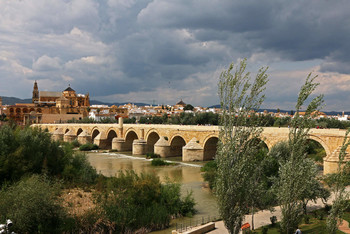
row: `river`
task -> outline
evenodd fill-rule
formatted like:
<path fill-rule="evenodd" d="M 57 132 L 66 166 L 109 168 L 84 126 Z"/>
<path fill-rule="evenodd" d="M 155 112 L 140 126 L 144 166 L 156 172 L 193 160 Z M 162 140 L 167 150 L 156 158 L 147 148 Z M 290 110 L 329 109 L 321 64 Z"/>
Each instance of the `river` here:
<path fill-rule="evenodd" d="M 150 173 L 154 173 L 159 176 L 161 181 L 165 181 L 169 179 L 182 185 L 181 189 L 183 196 L 188 192 L 192 191 L 196 204 L 195 209 L 196 207 L 197 213 L 190 220 L 195 220 L 202 219 L 202 217 L 214 216 L 218 217 L 218 211 L 215 199 L 211 191 L 207 188 L 203 188 L 203 179 L 201 175 L 200 167 L 205 164 L 203 162 L 187 163 L 180 162 L 181 158 L 170 158 L 169 160 L 176 162 L 176 164 L 168 166 L 160 166 L 156 167 L 152 166 L 150 161 L 144 157 L 131 156 L 126 153 L 109 153 L 91 152 L 87 154 L 92 166 L 96 168 L 97 171 L 106 176 L 114 176 L 121 170 L 133 170 L 137 173 L 145 172 Z M 153 232 L 158 234 L 169 233 L 174 229 L 176 223 L 189 222 L 190 218 L 174 219 L 169 229 L 155 232 Z"/>

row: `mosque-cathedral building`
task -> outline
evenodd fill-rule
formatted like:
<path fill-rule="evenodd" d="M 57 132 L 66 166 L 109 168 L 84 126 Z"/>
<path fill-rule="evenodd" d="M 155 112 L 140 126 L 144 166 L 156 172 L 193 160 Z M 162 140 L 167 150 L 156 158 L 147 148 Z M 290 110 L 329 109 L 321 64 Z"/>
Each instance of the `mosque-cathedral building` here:
<path fill-rule="evenodd" d="M 88 107 L 90 106 L 89 93 L 85 94 L 77 94 L 75 90 L 70 87 L 70 86 L 61 92 L 39 91 L 37 82 L 35 81 L 32 94 L 32 103 L 9 105 L 4 112 L 6 116 L 20 124 L 43 123 L 53 123 L 64 122 L 73 119 L 81 119 L 88 116 Z"/>

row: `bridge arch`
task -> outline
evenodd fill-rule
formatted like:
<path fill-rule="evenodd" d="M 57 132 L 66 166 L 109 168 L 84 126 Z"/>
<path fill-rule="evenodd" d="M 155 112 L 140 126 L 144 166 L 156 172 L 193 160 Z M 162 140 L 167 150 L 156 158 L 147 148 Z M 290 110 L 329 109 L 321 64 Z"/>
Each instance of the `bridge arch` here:
<path fill-rule="evenodd" d="M 147 148 L 147 152 L 149 153 L 153 153 L 154 151 L 154 146 L 156 142 L 160 139 L 160 135 L 159 134 L 155 129 L 151 129 L 151 130 L 147 132 L 146 136 Z"/>
<path fill-rule="evenodd" d="M 182 149 L 186 144 L 186 142 L 182 136 L 180 135 L 174 135 L 170 141 L 170 146 L 171 156 L 175 157 L 178 156 L 183 156 Z"/>
<path fill-rule="evenodd" d="M 128 130 L 125 135 L 125 150 L 128 151 L 132 151 L 132 145 L 134 140 L 139 139 L 139 138 L 136 132 L 133 128 L 132 128 L 128 129 Z"/>
<path fill-rule="evenodd" d="M 92 131 L 91 136 L 91 140 L 94 144 L 94 139 L 100 134 L 100 130 L 98 128 L 94 128 Z"/>
<path fill-rule="evenodd" d="M 204 151 L 203 154 L 203 160 L 205 161 L 214 159 L 216 155 L 218 141 L 219 139 L 217 135 L 211 135 L 206 138 L 204 143 L 203 146 Z"/>
<path fill-rule="evenodd" d="M 83 131 L 82 127 L 81 129 L 80 127 L 77 131 L 77 134 L 75 135 L 79 136 Z"/>
<path fill-rule="evenodd" d="M 66 128 L 64 132 L 64 134 L 67 134 L 68 133 L 70 129 L 68 128 Z"/>
<path fill-rule="evenodd" d="M 116 138 L 117 136 L 117 134 L 115 130 L 113 129 L 109 129 L 107 135 L 106 144 L 106 148 L 111 149 L 112 149 L 112 144 L 113 138 Z"/>
<path fill-rule="evenodd" d="M 330 155 L 332 152 L 330 152 L 330 150 L 327 144 L 320 138 L 314 135 L 308 135 L 308 138 L 317 142 L 325 149 L 326 155 Z"/>

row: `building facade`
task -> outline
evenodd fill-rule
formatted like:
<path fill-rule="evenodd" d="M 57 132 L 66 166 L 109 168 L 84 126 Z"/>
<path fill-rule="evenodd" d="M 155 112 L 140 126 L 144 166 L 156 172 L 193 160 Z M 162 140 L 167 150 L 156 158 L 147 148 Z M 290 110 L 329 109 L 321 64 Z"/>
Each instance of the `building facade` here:
<path fill-rule="evenodd" d="M 32 95 L 32 103 L 24 103 L 7 106 L 3 109 L 7 117 L 14 120 L 19 124 L 44 123 L 52 123 L 65 122 L 74 118 L 79 119 L 88 116 L 88 108 L 90 105 L 89 94 L 77 94 L 75 90 L 70 87 L 70 86 L 61 92 L 39 91 L 37 82 L 35 80 Z"/>

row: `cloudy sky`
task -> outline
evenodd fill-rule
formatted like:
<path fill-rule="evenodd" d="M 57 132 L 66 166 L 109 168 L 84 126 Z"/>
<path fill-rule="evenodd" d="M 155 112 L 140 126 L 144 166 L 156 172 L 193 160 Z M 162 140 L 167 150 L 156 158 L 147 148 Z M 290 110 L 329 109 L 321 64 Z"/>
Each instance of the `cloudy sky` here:
<path fill-rule="evenodd" d="M 31 97 L 34 80 L 38 80 L 39 90 L 44 91 L 63 91 L 69 84 L 79 93 L 90 93 L 91 99 L 112 102 L 122 102 L 127 101 L 163 104 L 173 104 L 182 99 L 189 104 L 207 106 L 218 103 L 217 83 L 220 73 L 232 62 L 236 63 L 246 57 L 252 74 L 263 66 L 268 66 L 269 81 L 266 91 L 265 108 L 293 109 L 300 86 L 310 72 L 318 76 L 319 87 L 315 93 L 325 93 L 326 110 L 350 111 L 350 0 L 313 0 L 303 1 L 247 0 L 243 1 L 225 0 L 54 0 L 0 0 L 0 96 Z"/>

